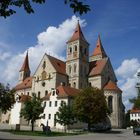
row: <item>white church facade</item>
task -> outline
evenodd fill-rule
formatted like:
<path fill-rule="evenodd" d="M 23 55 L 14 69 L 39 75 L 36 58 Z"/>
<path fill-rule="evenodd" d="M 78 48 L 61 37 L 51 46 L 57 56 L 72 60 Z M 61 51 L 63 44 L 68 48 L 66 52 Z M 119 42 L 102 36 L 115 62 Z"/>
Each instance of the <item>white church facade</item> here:
<path fill-rule="evenodd" d="M 100 36 L 98 37 L 96 46 L 91 56 L 89 56 L 89 44 L 85 38 L 83 34 L 79 23 L 78 23 L 72 36 L 67 42 L 66 55 L 66 60 L 65 62 L 56 58 L 45 53 L 38 66 L 34 74 L 30 77 L 30 70 L 29 66 L 28 53 L 27 53 L 23 64 L 19 72 L 19 83 L 15 86 L 16 91 L 16 95 L 20 96 L 20 100 L 19 98 L 11 111 L 9 123 L 12 124 L 21 124 L 26 125 L 25 119 L 19 117 L 20 111 L 26 100 L 32 96 L 32 93 L 35 93 L 37 97 L 41 98 L 45 107 L 43 115 L 45 117 L 37 121 L 38 126 L 42 123 L 48 123 L 51 128 L 63 129 L 64 127 L 55 122 L 56 113 L 60 105 L 63 101 L 70 105 L 71 100 L 79 90 L 79 89 L 84 88 L 88 86 L 96 87 L 103 90 L 106 97 L 107 102 L 109 109 L 110 107 L 111 113 L 110 120 L 112 127 L 117 128 L 122 128 L 124 121 L 124 106 L 122 102 L 122 91 L 118 88 L 117 83 L 117 79 L 114 72 L 111 62 L 104 49 L 101 42 Z"/>

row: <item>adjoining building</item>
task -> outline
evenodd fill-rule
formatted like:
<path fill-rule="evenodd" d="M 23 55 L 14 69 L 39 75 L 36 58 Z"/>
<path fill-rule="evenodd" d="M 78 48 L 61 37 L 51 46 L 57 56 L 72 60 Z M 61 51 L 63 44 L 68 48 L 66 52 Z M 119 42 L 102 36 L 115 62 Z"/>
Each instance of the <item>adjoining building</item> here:
<path fill-rule="evenodd" d="M 32 93 L 36 94 L 37 97 L 42 98 L 45 107 L 44 112 L 44 118 L 38 121 L 38 125 L 41 123 L 48 123 L 51 128 L 55 128 L 62 129 L 62 126 L 55 122 L 56 113 L 60 105 L 63 101 L 70 105 L 71 100 L 79 90 L 79 89 L 84 88 L 88 86 L 96 87 L 104 90 L 104 94 L 105 94 L 109 109 L 111 110 L 111 116 L 109 117 L 112 125 L 112 127 L 119 128 L 123 127 L 124 117 L 124 106 L 122 102 L 122 91 L 118 88 L 117 83 L 117 79 L 114 72 L 110 59 L 107 55 L 105 51 L 101 42 L 100 36 L 98 37 L 96 46 L 91 56 L 89 56 L 89 44 L 85 38 L 80 26 L 79 21 L 72 36 L 67 42 L 66 55 L 66 60 L 65 62 L 56 58 L 45 53 L 38 66 L 34 74 L 30 77 L 30 71 L 28 57 L 28 53 L 27 53 L 23 64 L 19 72 L 19 83 L 15 86 L 16 92 L 16 96 L 28 96 L 32 96 Z M 26 124 L 21 121 L 12 121 L 19 116 L 17 113 L 17 117 L 15 117 L 16 113 L 13 113 L 16 109 L 15 110 L 17 102 L 14 107 L 11 111 L 11 116 L 10 123 L 13 124 L 17 123 Z M 22 102 L 17 99 L 18 104 Z"/>

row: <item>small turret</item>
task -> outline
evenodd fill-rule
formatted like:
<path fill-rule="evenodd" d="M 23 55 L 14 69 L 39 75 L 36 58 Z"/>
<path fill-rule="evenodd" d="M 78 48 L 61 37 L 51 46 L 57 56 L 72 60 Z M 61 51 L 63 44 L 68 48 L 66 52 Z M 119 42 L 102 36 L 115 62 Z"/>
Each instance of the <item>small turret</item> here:
<path fill-rule="evenodd" d="M 19 83 L 23 82 L 27 77 L 30 77 L 30 73 L 29 62 L 28 57 L 28 53 L 27 51 L 26 56 L 24 62 L 19 72 Z"/>
<path fill-rule="evenodd" d="M 99 34 L 97 41 L 96 46 L 91 56 L 90 57 L 90 61 L 93 61 L 101 59 L 107 57 L 106 53 L 103 47 L 101 41 L 100 36 Z"/>

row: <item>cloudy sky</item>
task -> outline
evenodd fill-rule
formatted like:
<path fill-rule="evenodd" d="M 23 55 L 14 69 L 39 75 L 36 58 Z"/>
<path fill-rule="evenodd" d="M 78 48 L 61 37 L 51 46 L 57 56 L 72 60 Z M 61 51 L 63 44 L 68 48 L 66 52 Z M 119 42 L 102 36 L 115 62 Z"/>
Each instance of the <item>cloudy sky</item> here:
<path fill-rule="evenodd" d="M 90 44 L 90 52 L 91 54 L 95 46 L 98 34 L 100 34 L 103 46 L 111 60 L 114 69 L 118 79 L 118 83 L 119 87 L 123 90 L 123 100 L 125 105 L 128 110 L 131 106 L 128 99 L 136 96 L 136 91 L 135 86 L 137 79 L 137 72 L 140 68 L 140 25 L 140 7 L 139 9 L 140 1 L 138 0 L 105 0 L 107 1 L 99 0 L 87 0 L 87 3 L 91 5 L 91 12 L 82 16 L 77 15 L 79 14 L 74 15 L 72 11 L 68 6 L 64 5 L 63 0 L 47 0 L 46 4 L 42 5 L 38 5 L 34 4 L 35 14 L 27 15 L 23 9 L 17 9 L 17 14 L 14 15 L 6 19 L 0 18 L 0 82 L 5 83 L 10 83 L 11 86 L 14 86 L 18 81 L 18 72 L 23 62 L 27 50 L 29 51 L 30 67 L 33 74 L 40 60 L 45 52 L 49 54 L 62 59 L 65 60 L 66 42 L 71 36 L 78 19 L 82 27 L 83 32 L 86 38 Z"/>

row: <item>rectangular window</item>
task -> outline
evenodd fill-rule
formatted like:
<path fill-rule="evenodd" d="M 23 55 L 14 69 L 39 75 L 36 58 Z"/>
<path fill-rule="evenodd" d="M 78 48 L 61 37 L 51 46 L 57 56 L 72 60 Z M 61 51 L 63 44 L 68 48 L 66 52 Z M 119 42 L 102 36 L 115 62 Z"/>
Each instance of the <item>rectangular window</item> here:
<path fill-rule="evenodd" d="M 55 107 L 57 107 L 57 101 L 55 101 Z"/>
<path fill-rule="evenodd" d="M 51 107 L 51 100 L 49 103 L 49 107 Z"/>
<path fill-rule="evenodd" d="M 40 90 L 38 93 L 38 98 L 40 98 Z"/>
<path fill-rule="evenodd" d="M 51 114 L 49 114 L 48 117 L 48 119 L 51 119 Z"/>
<path fill-rule="evenodd" d="M 43 115 L 43 119 L 45 119 L 46 115 L 44 113 Z"/>
<path fill-rule="evenodd" d="M 46 107 L 46 102 L 44 102 L 44 107 Z"/>
<path fill-rule="evenodd" d="M 46 89 L 45 93 L 45 97 L 48 93 L 48 92 Z"/>
<path fill-rule="evenodd" d="M 29 92 L 27 92 L 28 97 L 29 96 Z"/>
<path fill-rule="evenodd" d="M 53 97 L 55 95 L 55 91 L 53 91 Z"/>

